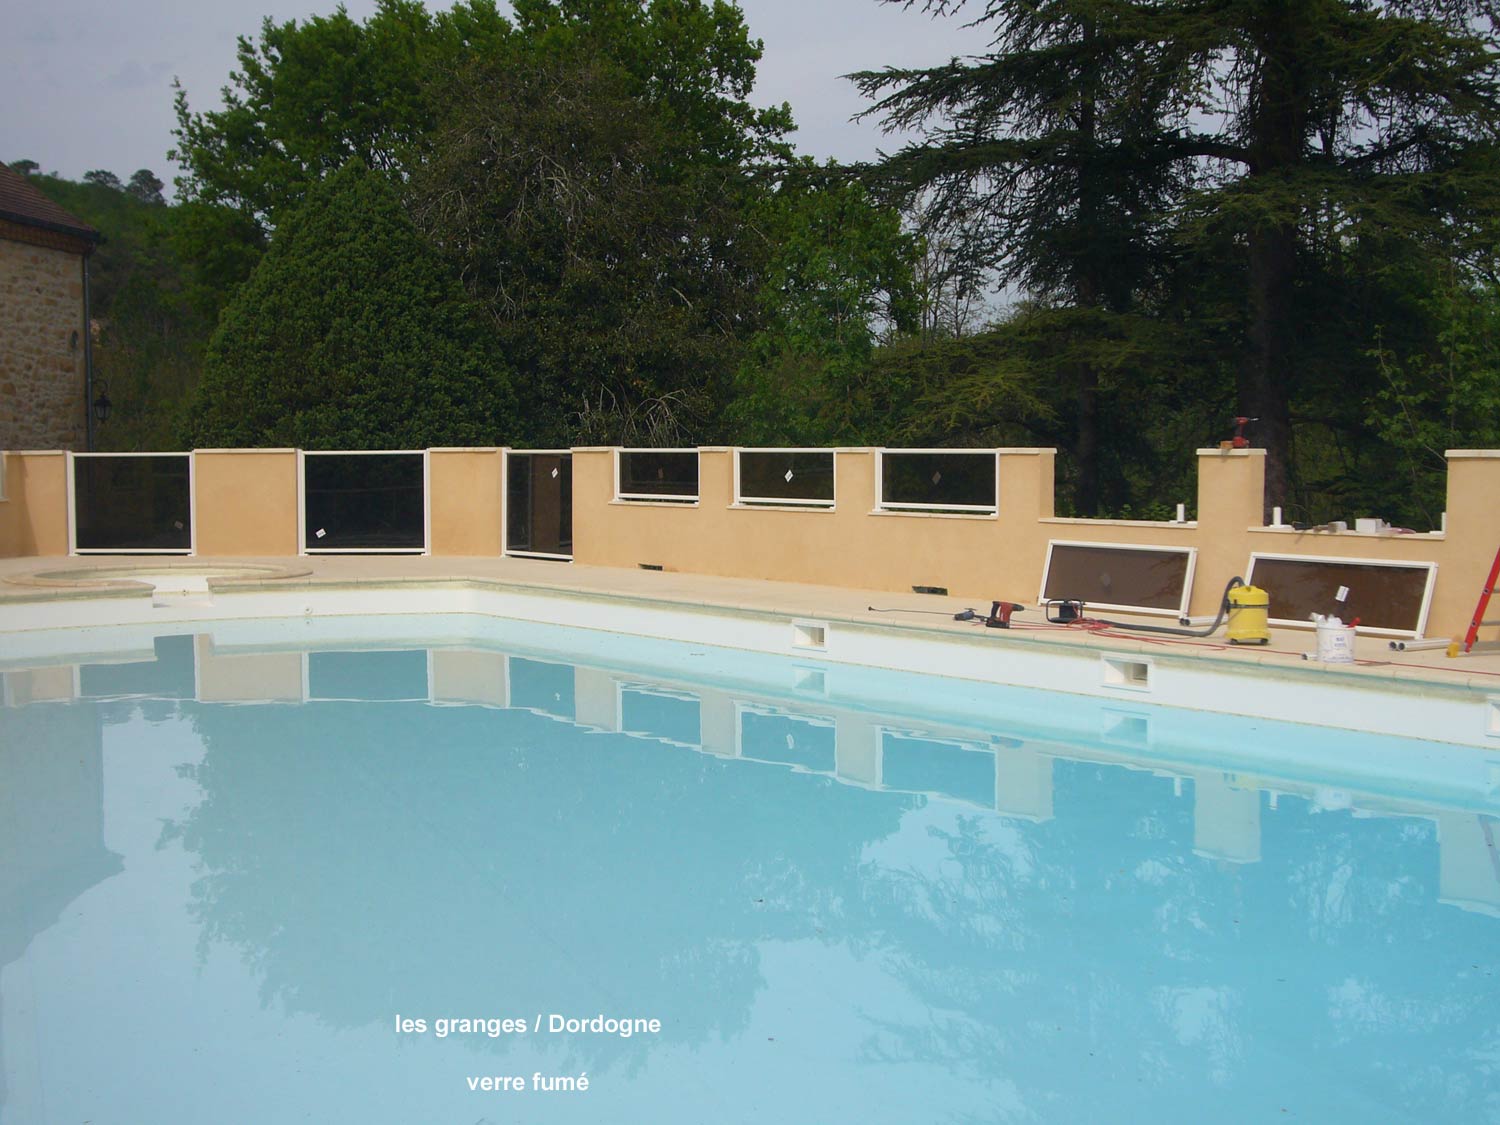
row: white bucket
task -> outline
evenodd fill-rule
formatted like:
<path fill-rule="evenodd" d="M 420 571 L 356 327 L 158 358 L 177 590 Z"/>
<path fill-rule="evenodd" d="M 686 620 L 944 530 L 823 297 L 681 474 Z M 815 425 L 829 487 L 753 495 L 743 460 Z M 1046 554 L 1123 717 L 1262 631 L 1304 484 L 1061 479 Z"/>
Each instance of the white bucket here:
<path fill-rule="evenodd" d="M 1321 662 L 1347 664 L 1354 662 L 1354 649 L 1355 628 L 1351 625 L 1346 627 L 1338 617 L 1317 615 L 1315 619 L 1317 635 L 1317 660 Z"/>

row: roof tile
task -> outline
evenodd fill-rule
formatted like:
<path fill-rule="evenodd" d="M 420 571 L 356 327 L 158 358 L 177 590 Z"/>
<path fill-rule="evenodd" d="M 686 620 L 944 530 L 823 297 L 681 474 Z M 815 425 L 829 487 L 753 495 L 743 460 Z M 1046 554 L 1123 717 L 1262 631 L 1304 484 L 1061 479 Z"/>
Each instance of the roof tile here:
<path fill-rule="evenodd" d="M 98 231 L 75 216 L 47 197 L 23 176 L 0 162 L 0 217 L 22 224 L 77 234 L 90 239 L 97 239 Z"/>

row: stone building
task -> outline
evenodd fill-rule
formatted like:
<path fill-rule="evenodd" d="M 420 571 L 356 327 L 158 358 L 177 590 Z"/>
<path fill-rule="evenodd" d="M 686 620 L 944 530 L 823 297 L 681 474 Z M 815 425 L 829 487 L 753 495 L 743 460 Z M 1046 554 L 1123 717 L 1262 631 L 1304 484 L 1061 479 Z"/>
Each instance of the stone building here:
<path fill-rule="evenodd" d="M 90 431 L 87 405 L 89 398 L 88 259 L 99 239 L 98 232 L 46 197 L 21 175 L 0 162 L 0 450 L 86 448 Z"/>

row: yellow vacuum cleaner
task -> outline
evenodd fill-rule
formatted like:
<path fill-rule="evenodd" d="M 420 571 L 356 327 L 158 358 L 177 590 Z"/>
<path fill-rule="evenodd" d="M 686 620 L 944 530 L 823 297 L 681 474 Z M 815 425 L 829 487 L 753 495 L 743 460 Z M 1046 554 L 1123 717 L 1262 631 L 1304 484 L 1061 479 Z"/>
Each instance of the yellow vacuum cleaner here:
<path fill-rule="evenodd" d="M 1104 619 L 1095 619 L 1095 624 L 1109 626 L 1126 632 L 1144 632 L 1189 637 L 1206 637 L 1212 635 L 1228 619 L 1228 639 L 1235 644 L 1250 643 L 1265 644 L 1269 642 L 1268 618 L 1269 598 L 1267 591 L 1246 584 L 1241 576 L 1230 579 L 1226 586 L 1214 622 L 1200 629 L 1178 628 L 1128 623 Z M 1182 617 L 1181 624 L 1188 625 L 1190 620 Z M 1048 621 L 1055 621 L 1049 612 Z M 1081 611 L 1082 603 L 1075 603 Z"/>
<path fill-rule="evenodd" d="M 1267 644 L 1270 639 L 1268 624 L 1269 598 L 1266 590 L 1250 585 L 1239 585 L 1230 587 L 1226 594 L 1228 613 L 1226 636 L 1231 644 Z"/>

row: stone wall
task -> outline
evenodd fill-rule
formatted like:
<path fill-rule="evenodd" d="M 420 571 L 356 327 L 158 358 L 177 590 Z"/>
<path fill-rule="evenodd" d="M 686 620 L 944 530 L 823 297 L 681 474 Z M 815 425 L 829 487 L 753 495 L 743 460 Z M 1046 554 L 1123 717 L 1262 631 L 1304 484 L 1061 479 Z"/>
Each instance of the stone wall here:
<path fill-rule="evenodd" d="M 11 236 L 31 234 L 0 223 L 0 449 L 83 449 L 86 441 L 85 390 L 85 357 L 82 256 L 74 250 L 37 244 L 44 241 L 70 241 L 36 231 L 41 237 L 24 242 Z"/>

